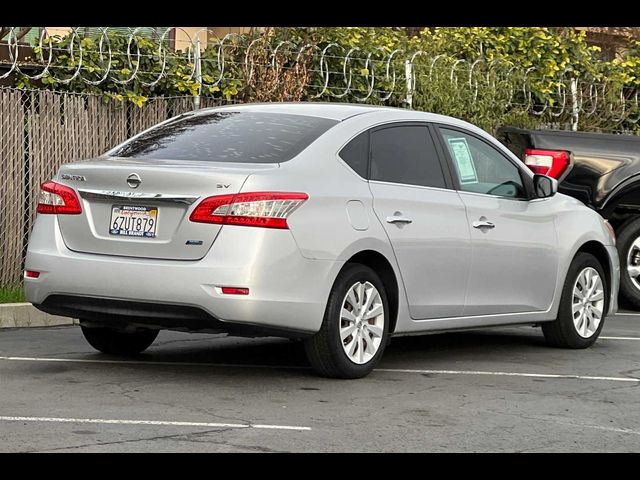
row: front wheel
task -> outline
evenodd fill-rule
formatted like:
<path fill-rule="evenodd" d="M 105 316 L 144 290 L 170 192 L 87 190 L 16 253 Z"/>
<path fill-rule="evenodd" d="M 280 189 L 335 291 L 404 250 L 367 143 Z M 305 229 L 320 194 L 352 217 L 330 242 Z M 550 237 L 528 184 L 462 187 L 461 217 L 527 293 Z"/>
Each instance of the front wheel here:
<path fill-rule="evenodd" d="M 322 376 L 336 378 L 361 378 L 370 373 L 381 358 L 388 340 L 389 310 L 386 292 L 384 286 L 376 272 L 367 266 L 359 264 L 349 264 L 339 274 L 331 291 L 320 331 L 305 341 L 305 348 L 309 361 L 316 372 Z"/>
<path fill-rule="evenodd" d="M 103 353 L 124 356 L 134 356 L 146 350 L 155 340 L 159 332 L 158 330 L 142 329 L 137 329 L 133 331 L 126 331 L 100 327 L 89 327 L 81 325 L 82 332 L 85 338 L 90 345 L 97 350 Z"/>
<path fill-rule="evenodd" d="M 549 344 L 560 347 L 577 349 L 589 347 L 596 341 L 603 327 L 608 307 L 608 293 L 606 277 L 603 269 L 597 258 L 588 253 L 579 252 L 574 259 L 567 274 L 561 297 L 557 320 L 551 322 L 543 323 L 542 328 L 545 338 Z"/>

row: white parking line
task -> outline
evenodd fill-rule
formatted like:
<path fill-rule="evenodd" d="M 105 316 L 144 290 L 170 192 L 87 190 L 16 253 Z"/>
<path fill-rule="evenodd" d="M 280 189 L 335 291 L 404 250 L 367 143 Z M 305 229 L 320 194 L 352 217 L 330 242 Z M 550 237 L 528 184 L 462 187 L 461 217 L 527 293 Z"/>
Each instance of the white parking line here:
<path fill-rule="evenodd" d="M 62 423 L 110 424 L 123 425 L 138 425 L 161 426 L 179 426 L 215 428 L 244 428 L 267 429 L 289 430 L 302 431 L 310 431 L 311 427 L 298 426 L 276 425 L 244 424 L 197 422 L 167 421 L 143 420 L 92 419 L 82 418 L 31 417 L 24 416 L 0 416 L 0 421 L 17 422 L 39 422 Z"/>
<path fill-rule="evenodd" d="M 476 371 L 470 370 L 445 370 L 413 369 L 377 369 L 374 371 L 385 372 L 412 373 L 423 374 L 463 375 L 477 375 L 500 376 L 528 377 L 535 378 L 564 379 L 572 379 L 598 381 L 633 382 L 637 383 L 640 382 L 640 378 L 626 377 L 590 376 L 566 374 L 523 373 L 517 372 Z"/>
<path fill-rule="evenodd" d="M 272 365 L 236 364 L 185 362 L 148 361 L 81 359 L 0 356 L 0 360 L 11 361 L 44 362 L 87 363 L 102 364 L 143 365 L 182 366 L 191 366 L 225 368 L 268 369 L 308 369 L 308 367 L 300 366 Z M 631 382 L 640 383 L 640 378 L 628 377 L 592 376 L 565 374 L 528 373 L 514 372 L 459 370 L 411 369 L 378 368 L 373 371 L 377 372 L 447 375 L 471 375 L 504 376 L 556 379 L 570 379 L 594 381 Z"/>
<path fill-rule="evenodd" d="M 629 434 L 636 435 L 640 435 L 640 431 L 626 428 L 622 428 L 616 427 L 606 426 L 587 424 L 574 423 L 561 421 L 554 419 L 552 423 L 563 425 L 575 427 L 583 429 L 586 428 L 609 432 Z"/>
<path fill-rule="evenodd" d="M 640 337 L 616 337 L 603 336 L 599 337 L 599 340 L 621 340 L 636 341 L 640 341 Z"/>

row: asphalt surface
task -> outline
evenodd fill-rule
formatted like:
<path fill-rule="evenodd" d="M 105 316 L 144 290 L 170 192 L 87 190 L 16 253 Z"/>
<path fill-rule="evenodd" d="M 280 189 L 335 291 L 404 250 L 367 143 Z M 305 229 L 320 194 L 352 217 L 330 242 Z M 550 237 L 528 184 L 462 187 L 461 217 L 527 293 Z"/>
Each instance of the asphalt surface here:
<path fill-rule="evenodd" d="M 136 361 L 126 362 L 93 351 L 85 342 L 78 327 L 8 329 L 0 331 L 0 452 L 129 452 L 133 451 L 222 452 L 260 452 L 499 451 L 640 451 L 640 315 L 621 315 L 607 319 L 602 337 L 590 350 L 570 351 L 546 347 L 540 330 L 529 327 L 505 328 L 394 339 L 377 370 L 366 379 L 346 381 L 318 378 L 309 370 L 301 344 L 279 339 L 242 339 L 208 335 L 162 332 L 152 347 Z"/>

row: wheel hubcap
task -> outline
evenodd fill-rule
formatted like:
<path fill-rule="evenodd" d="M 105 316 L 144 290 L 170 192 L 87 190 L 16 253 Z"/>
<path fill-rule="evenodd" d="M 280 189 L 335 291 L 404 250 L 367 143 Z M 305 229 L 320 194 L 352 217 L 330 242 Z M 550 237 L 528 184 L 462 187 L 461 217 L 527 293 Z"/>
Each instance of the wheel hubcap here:
<path fill-rule="evenodd" d="M 636 238 L 629 249 L 627 256 L 627 273 L 634 287 L 640 290 L 640 237 Z"/>
<path fill-rule="evenodd" d="M 589 338 L 594 335 L 598 328 L 602 319 L 604 304 L 604 292 L 603 283 L 597 271 L 591 267 L 587 267 L 580 272 L 573 287 L 572 312 L 574 325 L 578 334 L 584 338 Z"/>
<path fill-rule="evenodd" d="M 342 346 L 348 358 L 356 364 L 364 364 L 368 362 L 374 357 L 380 346 L 384 330 L 385 314 L 381 296 L 375 286 L 369 282 L 358 282 L 348 289 L 342 305 L 340 323 L 340 335 Z"/>

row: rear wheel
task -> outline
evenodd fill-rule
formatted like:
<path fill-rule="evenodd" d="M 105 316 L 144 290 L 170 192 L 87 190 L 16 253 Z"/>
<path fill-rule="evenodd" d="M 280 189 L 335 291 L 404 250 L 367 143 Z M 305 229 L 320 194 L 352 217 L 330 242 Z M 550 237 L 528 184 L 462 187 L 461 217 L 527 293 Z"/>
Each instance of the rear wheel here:
<path fill-rule="evenodd" d="M 542 328 L 545 338 L 549 344 L 560 347 L 577 349 L 590 347 L 597 339 L 603 327 L 608 306 L 608 292 L 605 273 L 601 265 L 594 255 L 580 251 L 574 259 L 569 269 L 565 282 L 561 298 L 557 319 L 552 322 L 543 323 Z"/>
<path fill-rule="evenodd" d="M 305 349 L 309 360 L 315 371 L 322 376 L 337 378 L 360 378 L 370 373 L 381 358 L 387 343 L 389 318 L 389 308 L 384 286 L 375 271 L 365 265 L 351 264 L 346 266 L 338 276 L 330 294 L 322 326 L 319 332 L 305 341 Z"/>
<path fill-rule="evenodd" d="M 619 255 L 621 267 L 620 284 L 620 293 L 623 299 L 634 309 L 640 309 L 640 217 L 629 221 L 619 228 L 617 234 L 617 247 Z"/>
<path fill-rule="evenodd" d="M 132 331 L 118 330 L 100 327 L 89 327 L 81 325 L 82 332 L 85 338 L 90 345 L 97 350 L 103 353 L 124 356 L 131 356 L 139 354 L 148 348 L 155 340 L 159 332 L 158 330 L 142 329 L 136 329 Z"/>

